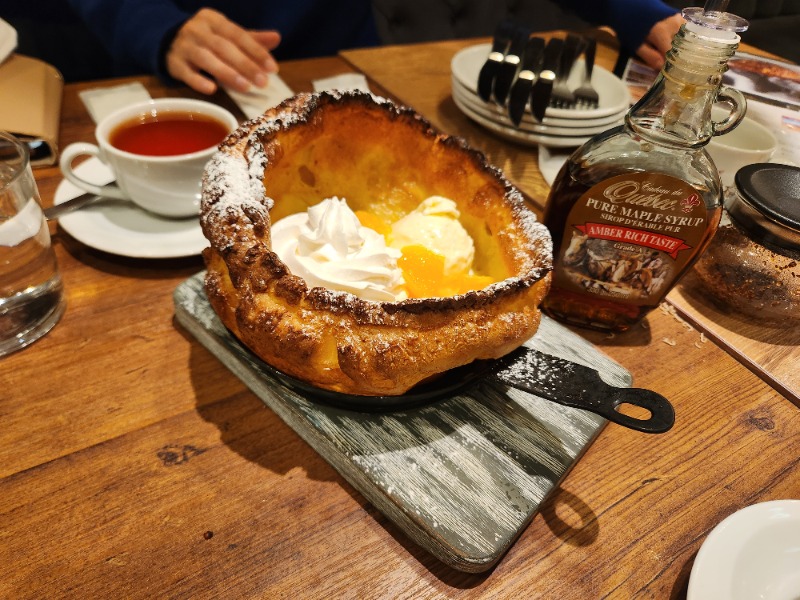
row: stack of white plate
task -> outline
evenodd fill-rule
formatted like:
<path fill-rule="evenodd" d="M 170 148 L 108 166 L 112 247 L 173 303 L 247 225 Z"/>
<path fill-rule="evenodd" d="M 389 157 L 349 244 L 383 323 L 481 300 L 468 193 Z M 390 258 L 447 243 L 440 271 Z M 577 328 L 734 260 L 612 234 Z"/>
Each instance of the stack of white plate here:
<path fill-rule="evenodd" d="M 491 50 L 491 44 L 482 44 L 468 47 L 458 52 L 451 61 L 453 99 L 462 112 L 477 123 L 505 139 L 528 145 L 540 145 L 565 148 L 580 146 L 592 136 L 622 123 L 630 103 L 630 96 L 624 83 L 610 72 L 598 66 L 594 66 L 592 83 L 599 96 L 599 106 L 593 109 L 559 109 L 548 107 L 542 123 L 535 119 L 527 106 L 519 127 L 515 126 L 508 116 L 508 109 L 482 100 L 477 93 L 477 84 L 479 73 Z M 584 68 L 583 62 L 579 60 L 574 66 L 568 81 L 571 89 L 580 85 Z"/>

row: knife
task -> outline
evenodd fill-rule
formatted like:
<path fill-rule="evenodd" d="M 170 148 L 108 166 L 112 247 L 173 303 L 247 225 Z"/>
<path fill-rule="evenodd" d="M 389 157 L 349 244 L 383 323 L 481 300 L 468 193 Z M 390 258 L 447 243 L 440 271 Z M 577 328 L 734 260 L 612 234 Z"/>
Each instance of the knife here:
<path fill-rule="evenodd" d="M 478 94 L 486 102 L 490 101 L 491 97 L 493 84 L 498 68 L 503 61 L 504 57 L 509 45 L 514 27 L 513 21 L 507 19 L 500 22 L 497 26 L 494 36 L 492 49 L 478 76 Z"/>
<path fill-rule="evenodd" d="M 511 89 L 509 100 L 509 117 L 515 125 L 519 126 L 535 81 L 543 66 L 545 43 L 544 39 L 537 37 L 533 37 L 528 40 L 523 55 L 519 74 Z"/>
<path fill-rule="evenodd" d="M 534 117 L 541 122 L 545 116 L 545 112 L 549 103 L 552 88 L 556 75 L 563 46 L 563 40 L 559 38 L 551 38 L 548 42 L 545 48 L 543 69 L 533 87 L 531 94 L 531 106 Z"/>
<path fill-rule="evenodd" d="M 512 83 L 520 65 L 521 59 L 528 40 L 530 35 L 529 30 L 522 28 L 516 28 L 512 36 L 511 43 L 502 63 L 498 68 L 493 88 L 493 95 L 496 103 L 501 106 L 505 106 Z"/>

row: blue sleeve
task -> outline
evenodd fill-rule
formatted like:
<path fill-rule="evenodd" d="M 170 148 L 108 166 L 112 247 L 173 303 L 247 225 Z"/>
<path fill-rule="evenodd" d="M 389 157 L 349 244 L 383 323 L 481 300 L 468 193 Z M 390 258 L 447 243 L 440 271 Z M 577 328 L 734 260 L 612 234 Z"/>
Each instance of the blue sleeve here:
<path fill-rule="evenodd" d="M 658 22 L 678 12 L 675 8 L 660 0 L 601 0 L 597 2 L 577 0 L 561 0 L 569 7 L 586 20 L 599 25 L 607 25 L 614 29 L 620 41 L 621 47 L 632 55 L 644 41 L 652 27 Z"/>
<path fill-rule="evenodd" d="M 172 40 L 175 32 L 191 15 L 169 0 L 69 0 L 71 5 L 111 54 L 117 72 L 121 74 L 154 73 L 164 78 L 168 78 L 162 59 L 164 44 Z"/>

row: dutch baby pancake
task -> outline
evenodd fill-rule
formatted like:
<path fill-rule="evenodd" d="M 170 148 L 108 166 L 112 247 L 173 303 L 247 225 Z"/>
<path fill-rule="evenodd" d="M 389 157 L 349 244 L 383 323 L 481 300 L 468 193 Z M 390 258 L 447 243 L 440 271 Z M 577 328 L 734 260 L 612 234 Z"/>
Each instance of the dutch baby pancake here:
<path fill-rule="evenodd" d="M 260 117 L 242 124 L 222 145 L 205 170 L 200 224 L 211 245 L 205 250 L 206 290 L 210 303 L 226 327 L 255 354 L 276 369 L 312 385 L 348 394 L 381 396 L 402 394 L 418 383 L 474 360 L 496 358 L 511 352 L 536 332 L 540 319 L 539 305 L 548 290 L 552 263 L 551 237 L 516 189 L 479 152 L 469 149 L 463 140 L 438 133 L 415 111 L 363 92 L 322 92 L 295 96 Z"/>

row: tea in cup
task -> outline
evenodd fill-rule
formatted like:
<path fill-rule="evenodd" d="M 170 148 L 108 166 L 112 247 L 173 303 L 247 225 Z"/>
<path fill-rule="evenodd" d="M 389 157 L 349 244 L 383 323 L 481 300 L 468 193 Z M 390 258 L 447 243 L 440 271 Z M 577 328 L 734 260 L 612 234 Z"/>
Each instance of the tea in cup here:
<path fill-rule="evenodd" d="M 86 191 L 105 197 L 130 200 L 146 210 L 167 217 L 186 217 L 198 215 L 199 210 L 203 169 L 220 143 L 238 124 L 236 118 L 227 110 L 209 102 L 191 99 L 168 98 L 152 100 L 128 106 L 112 113 L 99 122 L 95 131 L 97 145 L 86 143 L 72 143 L 63 150 L 60 161 L 60 167 L 66 179 Z M 75 174 L 72 164 L 76 158 L 83 155 L 96 156 L 111 169 L 117 182 L 99 187 Z"/>

